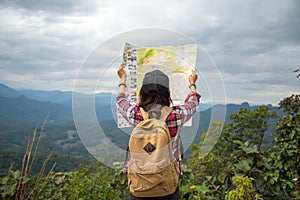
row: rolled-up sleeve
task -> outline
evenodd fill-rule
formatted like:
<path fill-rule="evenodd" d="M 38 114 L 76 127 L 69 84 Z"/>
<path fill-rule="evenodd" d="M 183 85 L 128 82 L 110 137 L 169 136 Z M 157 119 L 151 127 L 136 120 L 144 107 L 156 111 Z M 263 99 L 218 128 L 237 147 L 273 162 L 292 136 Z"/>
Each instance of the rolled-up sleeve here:
<path fill-rule="evenodd" d="M 179 106 L 182 114 L 181 119 L 183 124 L 189 120 L 190 120 L 192 116 L 197 110 L 197 108 L 199 104 L 201 96 L 199 93 L 196 92 L 192 92 L 188 94 L 183 105 Z"/>
<path fill-rule="evenodd" d="M 129 103 L 126 99 L 125 93 L 119 93 L 117 97 L 116 98 L 117 105 L 119 113 L 121 113 L 122 116 L 129 122 L 130 122 L 131 115 L 131 111 L 132 111 L 134 106 Z"/>

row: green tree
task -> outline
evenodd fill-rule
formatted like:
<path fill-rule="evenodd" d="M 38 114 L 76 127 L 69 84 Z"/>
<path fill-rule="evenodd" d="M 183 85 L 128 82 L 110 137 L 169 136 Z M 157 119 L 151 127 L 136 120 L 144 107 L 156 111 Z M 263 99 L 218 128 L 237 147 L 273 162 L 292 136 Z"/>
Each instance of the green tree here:
<path fill-rule="evenodd" d="M 252 147 L 249 146 L 249 142 L 241 143 L 243 142 L 236 140 L 238 141 L 234 141 L 238 146 L 238 150 L 234 151 L 230 156 L 230 160 L 228 162 L 226 167 L 223 171 L 223 179 L 228 179 L 232 182 L 234 182 L 233 177 L 236 176 L 241 176 L 239 175 L 250 177 L 254 179 L 255 183 L 254 187 L 257 192 L 263 194 L 264 192 L 264 188 L 265 188 L 263 180 L 263 175 L 265 171 L 265 164 L 266 166 L 264 154 L 263 152 L 258 150 L 256 146 L 252 146 Z M 230 185 L 228 187 L 230 190 Z"/>
<path fill-rule="evenodd" d="M 238 113 L 230 115 L 230 119 L 234 122 L 230 124 L 228 128 L 224 134 L 229 142 L 233 143 L 232 145 L 236 145 L 233 142 L 234 141 L 238 140 L 244 143 L 248 141 L 250 146 L 256 145 L 257 149 L 260 150 L 262 145 L 269 142 L 269 141 L 264 140 L 264 137 L 269 128 L 268 120 L 278 117 L 275 111 L 270 112 L 269 106 L 260 106 L 254 110 L 250 110 L 246 108 L 241 108 Z"/>
<path fill-rule="evenodd" d="M 299 169 L 300 158 L 300 93 L 283 99 L 279 104 L 280 108 L 284 110 L 285 114 L 278 122 L 275 130 L 273 134 L 274 136 L 274 141 L 276 144 L 270 153 L 268 163 L 268 171 L 265 175 L 265 180 L 269 186 L 270 191 L 272 198 L 285 199 L 300 199 L 300 179 L 300 167 Z"/>
<path fill-rule="evenodd" d="M 239 112 L 230 116 L 230 117 L 233 122 L 228 125 L 222 132 L 226 144 L 233 148 L 226 166 L 223 170 L 222 179 L 227 181 L 227 189 L 232 188 L 233 179 L 231 178 L 238 175 L 242 175 L 254 178 L 255 182 L 254 187 L 257 192 L 263 194 L 265 187 L 263 179 L 265 170 L 266 162 L 265 155 L 265 151 L 262 147 L 262 145 L 270 142 L 264 139 L 265 134 L 270 130 L 270 126 L 268 122 L 272 119 L 277 118 L 277 115 L 275 111 L 270 111 L 269 106 L 258 106 L 255 110 L 251 110 L 243 108 L 239 110 Z"/>
<path fill-rule="evenodd" d="M 198 145 L 192 143 L 192 155 L 189 161 L 189 166 L 190 170 L 189 177 L 190 182 L 188 183 L 190 188 L 202 186 L 206 186 L 210 191 L 206 191 L 206 197 L 214 197 L 217 199 L 224 199 L 226 189 L 224 189 L 222 184 L 224 180 L 221 180 L 221 175 L 223 170 L 226 166 L 232 149 L 230 145 L 229 147 L 224 139 L 224 137 L 219 133 L 223 130 L 220 128 L 228 126 L 223 122 L 211 122 L 209 132 L 202 135 L 201 140 Z M 208 149 L 212 151 L 207 152 Z"/>
<path fill-rule="evenodd" d="M 207 150 L 207 147 L 210 142 L 204 142 L 211 133 L 209 132 L 203 135 L 199 145 L 192 145 L 192 156 L 189 162 L 189 166 L 191 169 L 193 179 L 190 184 L 195 186 L 204 185 L 210 190 L 206 194 L 217 198 L 224 199 L 225 197 L 225 192 L 234 189 L 234 182 L 232 178 L 237 175 L 245 175 L 254 178 L 256 182 L 259 179 L 259 183 L 255 183 L 254 187 L 262 185 L 263 179 L 263 173 L 265 168 L 264 157 L 261 147 L 266 141 L 262 140 L 269 129 L 268 121 L 273 118 L 277 117 L 276 113 L 270 111 L 268 106 L 261 106 L 254 110 L 251 110 L 243 108 L 236 114 L 232 114 L 231 117 L 232 123 L 228 123 L 223 126 L 222 122 L 212 122 L 210 130 L 213 132 L 221 131 L 217 128 L 222 124 L 223 128 L 222 132 L 219 138 L 212 137 L 208 140 L 215 139 L 217 141 L 212 150 L 203 156 L 202 152 Z M 217 132 L 212 134 L 216 136 Z"/>

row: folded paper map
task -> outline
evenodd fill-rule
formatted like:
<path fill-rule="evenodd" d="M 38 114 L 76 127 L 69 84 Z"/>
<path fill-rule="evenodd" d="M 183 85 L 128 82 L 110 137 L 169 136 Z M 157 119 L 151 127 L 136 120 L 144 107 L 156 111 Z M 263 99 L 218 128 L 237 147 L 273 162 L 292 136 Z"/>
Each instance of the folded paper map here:
<path fill-rule="evenodd" d="M 171 46 L 149 47 L 139 47 L 126 43 L 124 48 L 123 57 L 123 65 L 127 73 L 127 95 L 126 97 L 131 104 L 135 104 L 138 103 L 138 92 L 142 84 L 145 73 L 158 69 L 168 75 L 170 80 L 170 84 L 171 98 L 174 105 L 178 105 L 183 104 L 186 97 L 189 91 L 188 85 L 189 87 L 188 77 L 190 74 L 192 69 L 195 69 L 197 50 L 197 44 L 190 44 L 179 46 Z M 118 128 L 127 127 L 132 126 L 118 113 Z M 191 125 L 191 122 L 190 122 L 185 125 Z"/>

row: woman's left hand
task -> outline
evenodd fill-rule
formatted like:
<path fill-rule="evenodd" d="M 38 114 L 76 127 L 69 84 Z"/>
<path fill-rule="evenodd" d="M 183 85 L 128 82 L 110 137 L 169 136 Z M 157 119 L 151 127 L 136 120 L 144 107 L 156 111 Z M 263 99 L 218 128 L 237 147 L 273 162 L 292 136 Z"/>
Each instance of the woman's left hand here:
<path fill-rule="evenodd" d="M 126 83 L 127 77 L 126 72 L 123 67 L 121 63 L 119 67 L 117 74 L 118 72 L 119 79 L 120 77 L 121 83 L 127 84 Z"/>

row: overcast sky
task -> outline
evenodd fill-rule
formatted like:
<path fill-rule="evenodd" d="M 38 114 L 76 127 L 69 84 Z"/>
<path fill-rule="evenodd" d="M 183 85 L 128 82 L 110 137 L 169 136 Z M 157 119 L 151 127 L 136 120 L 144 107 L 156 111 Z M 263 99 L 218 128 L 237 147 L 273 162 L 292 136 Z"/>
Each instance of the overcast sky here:
<path fill-rule="evenodd" d="M 60 90 L 69 91 L 73 89 L 77 73 L 80 67 L 85 60 L 99 45 L 117 35 L 125 32 L 143 28 L 159 28 L 177 31 L 194 39 L 205 49 L 212 59 L 220 72 L 226 91 L 227 102 L 241 103 L 246 101 L 255 104 L 277 104 L 281 99 L 293 93 L 299 93 L 299 86 L 300 82 L 293 70 L 300 68 L 300 1 L 296 0 L 212 0 L 208 1 L 200 0 L 164 0 L 140 1 L 102 0 L 0 0 L 0 82 L 16 89 Z M 113 77 L 111 81 L 118 80 Z"/>

